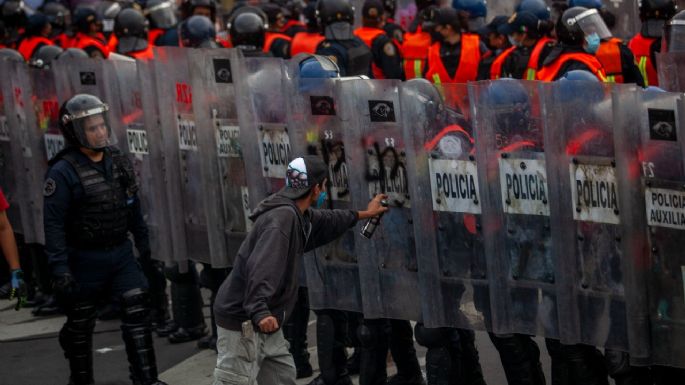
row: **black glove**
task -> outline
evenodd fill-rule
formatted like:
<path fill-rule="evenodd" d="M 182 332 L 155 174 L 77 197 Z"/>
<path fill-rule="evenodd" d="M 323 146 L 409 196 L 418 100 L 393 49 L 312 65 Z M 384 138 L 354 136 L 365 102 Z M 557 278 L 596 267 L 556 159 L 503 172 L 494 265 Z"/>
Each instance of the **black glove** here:
<path fill-rule="evenodd" d="M 77 291 L 77 284 L 73 277 L 70 273 L 64 273 L 59 275 L 58 275 L 53 278 L 52 287 L 56 295 L 64 299 L 72 297 Z"/>

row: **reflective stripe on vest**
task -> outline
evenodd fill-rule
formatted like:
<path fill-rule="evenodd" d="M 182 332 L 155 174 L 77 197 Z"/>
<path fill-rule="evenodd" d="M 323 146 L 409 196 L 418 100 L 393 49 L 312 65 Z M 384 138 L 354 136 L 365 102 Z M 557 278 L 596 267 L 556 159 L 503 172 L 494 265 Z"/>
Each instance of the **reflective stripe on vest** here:
<path fill-rule="evenodd" d="M 322 34 L 318 33 L 304 32 L 299 32 L 292 38 L 291 47 L 291 57 L 293 57 L 300 53 L 308 53 L 312 54 L 316 52 L 316 49 L 321 42 L 325 40 L 325 38 Z"/>
<path fill-rule="evenodd" d="M 616 38 L 613 38 L 605 42 L 602 42 L 596 54 L 595 54 L 603 67 L 607 77 L 607 82 L 614 83 L 623 83 L 623 77 L 620 48 L 621 40 Z"/>
<path fill-rule="evenodd" d="M 267 32 L 265 37 L 265 41 L 264 45 L 263 52 L 268 53 L 271 49 L 271 45 L 278 39 L 282 39 L 286 40 L 291 43 L 292 39 L 292 38 L 284 34 L 272 32 Z"/>
<path fill-rule="evenodd" d="M 547 81 L 554 81 L 557 77 L 558 72 L 560 71 L 563 65 L 570 61 L 577 61 L 582 63 L 587 66 L 590 70 L 600 81 L 605 82 L 607 81 L 601 64 L 596 57 L 586 53 L 576 52 L 578 53 L 566 53 L 562 54 L 555 60 L 551 64 L 540 69 L 537 74 L 538 80 Z"/>
<path fill-rule="evenodd" d="M 658 76 L 654 64 L 651 59 L 651 46 L 656 39 L 654 38 L 646 38 L 640 32 L 629 42 L 628 47 L 633 53 L 637 62 L 638 67 L 645 81 L 645 86 L 658 86 Z"/>
<path fill-rule="evenodd" d="M 435 84 L 448 83 L 465 83 L 469 81 L 475 81 L 478 73 L 478 66 L 481 58 L 480 47 L 480 38 L 476 35 L 463 33 L 461 36 L 460 61 L 454 77 L 450 77 L 445 68 L 440 53 L 441 43 L 437 42 L 432 45 L 429 51 L 428 70 L 426 77 L 432 80 Z"/>
<path fill-rule="evenodd" d="M 497 57 L 493 62 L 491 66 L 490 75 L 490 79 L 499 79 L 501 76 L 502 66 L 507 57 L 518 47 L 512 46 L 504 51 L 499 55 Z"/>
<path fill-rule="evenodd" d="M 21 41 L 17 50 L 23 56 L 26 61 L 29 61 L 33 54 L 36 50 L 40 44 L 45 45 L 54 45 L 53 41 L 44 37 L 40 36 L 33 36 L 25 38 Z"/>
<path fill-rule="evenodd" d="M 540 57 L 546 45 L 550 43 L 554 42 L 554 40 L 548 37 L 544 37 L 539 39 L 534 48 L 529 59 L 525 77 L 525 80 L 536 80 L 537 75 L 537 71 L 539 70 L 540 61 Z"/>
<path fill-rule="evenodd" d="M 414 33 L 409 32 L 405 33 L 403 42 L 400 49 L 403 59 L 403 66 L 405 77 L 408 80 L 414 78 L 422 78 L 428 55 L 431 44 L 431 39 L 430 34 L 422 31 L 420 25 Z"/>

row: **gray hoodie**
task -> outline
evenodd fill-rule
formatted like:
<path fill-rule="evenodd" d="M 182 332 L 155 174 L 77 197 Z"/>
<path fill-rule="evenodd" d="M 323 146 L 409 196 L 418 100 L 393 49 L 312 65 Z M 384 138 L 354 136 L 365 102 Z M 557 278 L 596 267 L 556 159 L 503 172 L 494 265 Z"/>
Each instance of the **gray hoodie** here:
<path fill-rule="evenodd" d="M 303 253 L 332 241 L 344 234 L 348 229 L 357 223 L 357 212 L 349 210 L 320 210 L 311 208 L 302 214 L 293 200 L 275 194 L 261 202 L 250 218 L 256 223 L 240 247 L 232 271 L 219 289 L 213 308 L 217 325 L 228 330 L 240 331 L 242 322 L 250 319 L 255 327 L 264 318 L 270 315 L 276 317 L 281 327 L 291 313 L 296 301 L 299 283 L 297 278 Z"/>

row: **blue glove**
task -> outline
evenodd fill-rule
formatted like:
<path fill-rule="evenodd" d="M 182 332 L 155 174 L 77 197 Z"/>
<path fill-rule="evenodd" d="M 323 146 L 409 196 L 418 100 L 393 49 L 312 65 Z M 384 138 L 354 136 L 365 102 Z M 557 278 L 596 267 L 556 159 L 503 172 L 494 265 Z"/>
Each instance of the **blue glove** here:
<path fill-rule="evenodd" d="M 12 300 L 16 298 L 17 299 L 17 303 L 15 307 L 17 311 L 26 304 L 27 300 L 27 288 L 24 279 L 23 280 L 24 275 L 22 269 L 16 269 L 11 272 L 11 290 L 9 299 Z"/>

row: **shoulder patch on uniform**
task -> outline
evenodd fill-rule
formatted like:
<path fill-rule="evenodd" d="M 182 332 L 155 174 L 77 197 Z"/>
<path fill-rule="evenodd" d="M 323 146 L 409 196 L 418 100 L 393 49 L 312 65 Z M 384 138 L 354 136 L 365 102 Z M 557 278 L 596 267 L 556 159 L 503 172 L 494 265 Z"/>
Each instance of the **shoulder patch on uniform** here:
<path fill-rule="evenodd" d="M 56 190 L 57 186 L 57 185 L 54 179 L 50 178 L 49 178 L 45 180 L 44 185 L 43 192 L 44 196 L 48 197 L 54 194 Z"/>
<path fill-rule="evenodd" d="M 389 42 L 385 44 L 383 48 L 384 52 L 387 56 L 394 56 L 396 55 L 396 51 L 395 46 L 393 42 Z"/>

